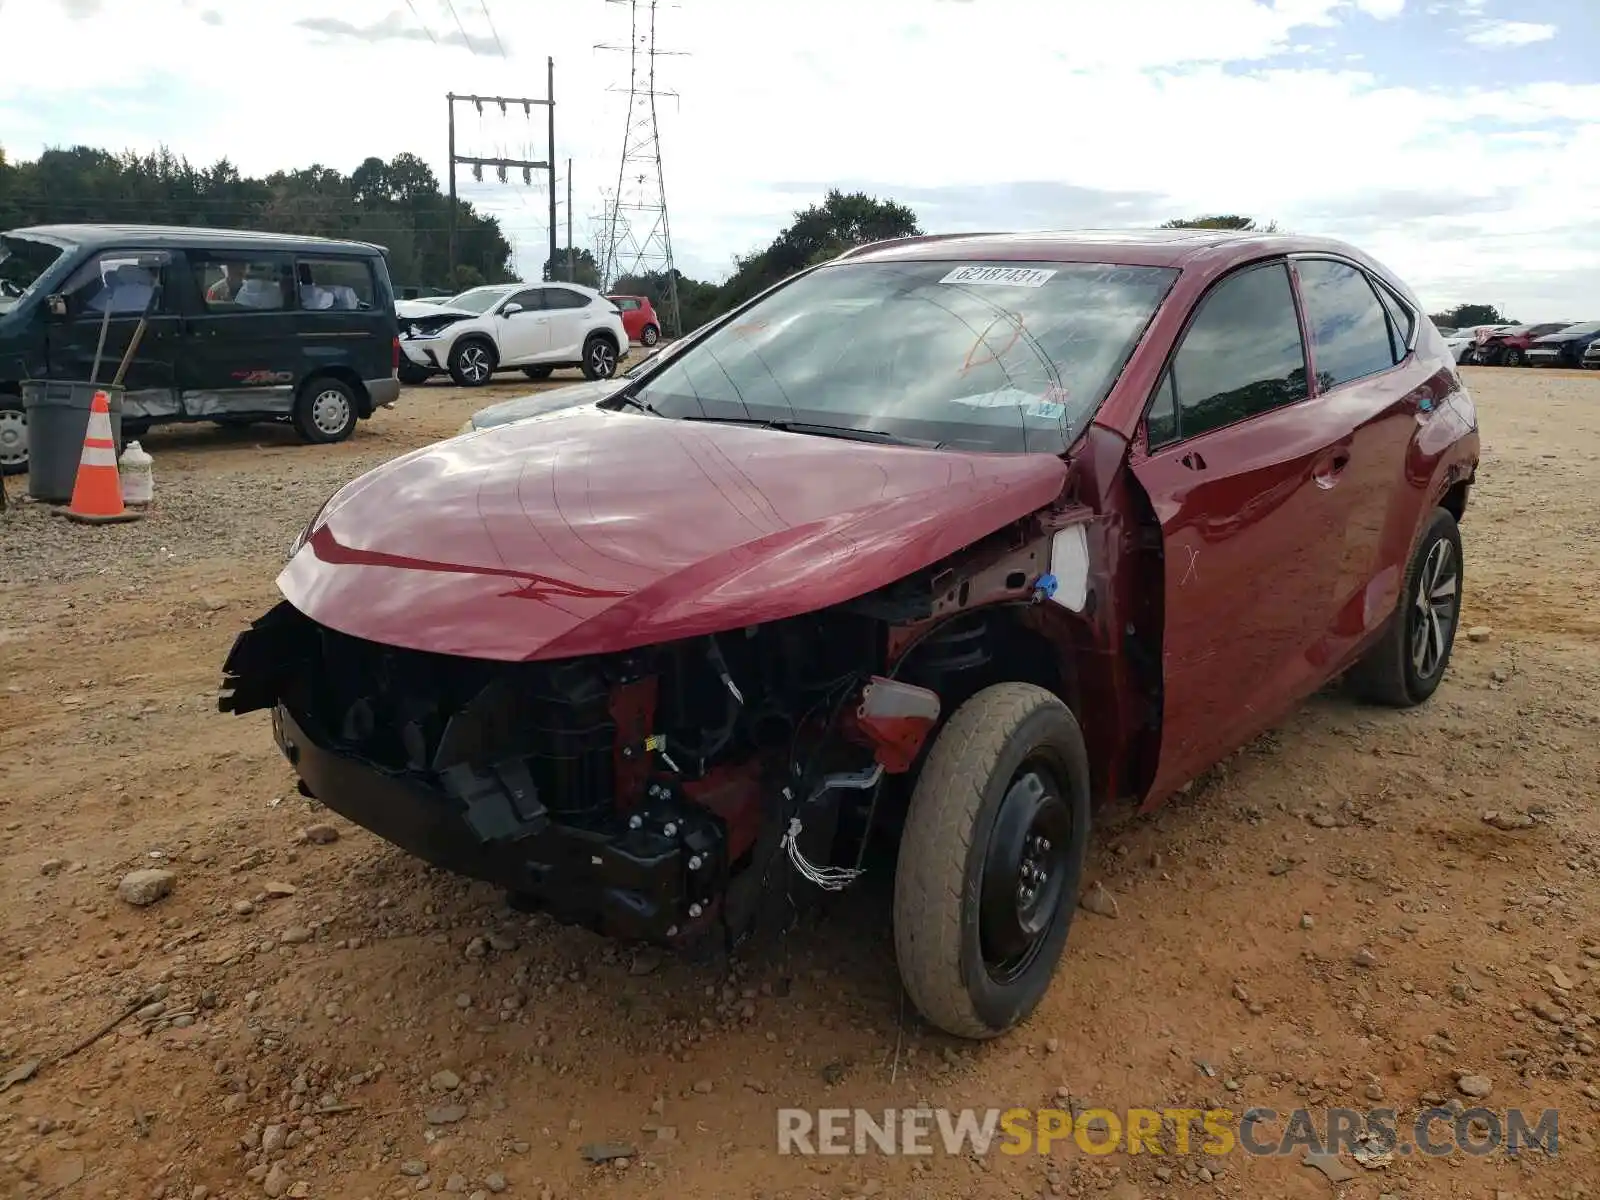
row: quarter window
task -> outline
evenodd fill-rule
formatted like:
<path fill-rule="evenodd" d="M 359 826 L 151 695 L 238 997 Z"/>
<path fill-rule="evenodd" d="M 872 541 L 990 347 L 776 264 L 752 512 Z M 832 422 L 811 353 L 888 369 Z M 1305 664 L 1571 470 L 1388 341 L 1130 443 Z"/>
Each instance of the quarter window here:
<path fill-rule="evenodd" d="M 375 305 L 375 290 L 371 268 L 366 260 L 346 260 L 301 258 L 296 265 L 300 308 L 311 310 L 369 310 Z"/>
<path fill-rule="evenodd" d="M 1394 352 L 1394 361 L 1398 363 L 1403 360 L 1408 352 L 1409 343 L 1415 327 L 1416 319 L 1409 306 L 1380 281 L 1376 281 L 1376 290 L 1390 318 L 1395 341 Z"/>
<path fill-rule="evenodd" d="M 100 255 L 81 266 L 68 280 L 61 290 L 66 299 L 68 316 L 137 316 L 144 312 L 156 288 L 165 283 L 165 267 L 144 263 L 136 251 L 114 251 Z M 173 311 L 162 290 L 155 311 Z"/>
<path fill-rule="evenodd" d="M 1170 388 L 1176 403 L 1177 428 L 1174 435 L 1188 438 L 1304 399 L 1308 394 L 1303 343 L 1286 266 L 1280 262 L 1248 268 L 1224 280 L 1204 299 L 1173 360 L 1164 388 Z"/>
<path fill-rule="evenodd" d="M 1296 265 L 1310 335 L 1319 388 L 1328 389 L 1387 370 L 1395 364 L 1395 353 L 1388 316 L 1364 273 L 1349 264 L 1325 259 L 1302 259 Z"/>
<path fill-rule="evenodd" d="M 1177 413 L 1174 389 L 1171 372 L 1164 372 L 1147 417 L 1147 444 L 1152 449 L 1176 440 L 1178 436 Z"/>

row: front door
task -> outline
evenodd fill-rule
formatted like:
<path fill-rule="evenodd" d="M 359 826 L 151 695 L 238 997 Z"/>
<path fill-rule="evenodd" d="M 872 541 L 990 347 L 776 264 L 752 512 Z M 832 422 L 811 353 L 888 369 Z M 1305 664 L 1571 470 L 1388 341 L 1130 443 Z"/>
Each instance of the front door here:
<path fill-rule="evenodd" d="M 189 315 L 179 378 L 185 416 L 215 418 L 242 415 L 288 415 L 292 410 L 295 387 L 304 371 L 305 359 L 297 328 L 298 310 L 293 256 L 253 251 L 189 250 L 184 283 Z"/>
<path fill-rule="evenodd" d="M 550 315 L 543 311 L 540 288 L 527 288 L 514 293 L 503 302 L 495 318 L 496 339 L 502 365 L 519 365 L 536 361 L 546 355 L 551 346 Z"/>
<path fill-rule="evenodd" d="M 1164 537 L 1165 584 L 1163 733 L 1160 760 L 1150 797 L 1153 804 L 1270 724 L 1322 678 L 1307 654 L 1333 616 L 1345 501 L 1342 474 L 1348 460 L 1349 430 L 1338 410 L 1310 397 L 1302 329 L 1286 262 L 1279 260 L 1249 266 L 1224 278 L 1202 298 L 1153 399 L 1146 424 L 1150 449 L 1131 466 L 1152 503 Z"/>
<path fill-rule="evenodd" d="M 155 305 L 123 378 L 123 418 L 163 417 L 177 412 L 175 371 L 179 356 L 180 309 L 172 285 L 174 266 L 157 264 L 150 254 L 134 250 L 107 250 L 82 263 L 60 290 L 67 303 L 64 317 L 47 317 L 46 349 L 49 377 L 61 381 L 111 383 L 153 294 Z"/>

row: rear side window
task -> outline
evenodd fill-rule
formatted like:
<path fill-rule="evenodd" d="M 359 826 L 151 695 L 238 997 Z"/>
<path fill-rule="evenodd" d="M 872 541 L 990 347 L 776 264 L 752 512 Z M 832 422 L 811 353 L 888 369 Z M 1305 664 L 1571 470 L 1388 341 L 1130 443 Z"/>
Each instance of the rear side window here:
<path fill-rule="evenodd" d="M 560 310 L 584 308 L 590 303 L 590 298 L 580 293 L 564 288 L 547 287 L 543 289 L 543 307 L 548 310 Z"/>
<path fill-rule="evenodd" d="M 1187 438 L 1302 400 L 1308 395 L 1303 343 L 1286 266 L 1280 262 L 1248 268 L 1223 280 L 1203 301 L 1181 343 L 1163 387 L 1171 387 L 1177 415 L 1176 436 Z"/>
<path fill-rule="evenodd" d="M 638 300 L 624 298 L 612 301 L 619 310 L 625 312 L 638 310 L 641 306 Z"/>
<path fill-rule="evenodd" d="M 276 311 L 290 308 L 294 276 L 294 263 L 288 256 L 268 254 L 232 255 L 190 251 L 188 256 L 197 289 L 210 312 L 249 311 Z"/>
<path fill-rule="evenodd" d="M 299 305 L 305 310 L 370 310 L 376 304 L 376 290 L 370 263 L 366 260 L 360 260 L 300 257 L 296 265 Z"/>
<path fill-rule="evenodd" d="M 1328 389 L 1390 369 L 1396 362 L 1389 317 L 1364 272 L 1346 263 L 1324 259 L 1302 259 L 1296 263 L 1319 388 Z"/>

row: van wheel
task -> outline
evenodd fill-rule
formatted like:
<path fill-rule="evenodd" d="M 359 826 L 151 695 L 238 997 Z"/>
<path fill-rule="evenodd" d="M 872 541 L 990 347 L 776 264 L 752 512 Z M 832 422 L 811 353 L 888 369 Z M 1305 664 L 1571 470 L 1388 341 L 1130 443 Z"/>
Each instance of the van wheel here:
<path fill-rule="evenodd" d="M 643 345 L 648 347 L 653 346 L 659 341 L 660 333 L 659 329 L 654 324 L 645 326 L 641 332 L 640 340 Z"/>
<path fill-rule="evenodd" d="M 22 474 L 28 470 L 28 442 L 25 406 L 20 396 L 0 393 L 0 475 Z"/>
<path fill-rule="evenodd" d="M 618 353 L 617 346 L 611 338 L 603 334 L 596 333 L 590 335 L 584 345 L 582 367 L 582 371 L 586 379 L 593 381 L 608 379 L 614 375 L 616 369 Z"/>
<path fill-rule="evenodd" d="M 1089 769 L 1083 736 L 1073 713 L 1054 694 L 1031 684 L 1012 682 L 986 687 L 959 707 L 938 735 L 919 774 L 902 832 L 894 888 L 893 923 L 897 962 L 905 990 L 925 1019 L 949 1034 L 974 1039 L 989 1039 L 1010 1029 L 1032 1012 L 1048 989 L 1076 909 L 1089 838 Z"/>
<path fill-rule="evenodd" d="M 532 381 L 542 381 L 550 378 L 554 368 L 550 366 L 529 366 L 521 369 L 525 376 Z"/>
<path fill-rule="evenodd" d="M 293 417 L 296 430 L 307 443 L 328 444 L 346 440 L 355 428 L 358 418 L 358 406 L 353 390 L 346 384 L 335 378 L 325 376 L 309 380 L 304 386 L 296 402 Z"/>
<path fill-rule="evenodd" d="M 498 357 L 494 346 L 486 339 L 474 337 L 462 340 L 453 347 L 448 359 L 448 369 L 455 383 L 462 387 L 482 386 L 490 382 L 498 365 Z"/>

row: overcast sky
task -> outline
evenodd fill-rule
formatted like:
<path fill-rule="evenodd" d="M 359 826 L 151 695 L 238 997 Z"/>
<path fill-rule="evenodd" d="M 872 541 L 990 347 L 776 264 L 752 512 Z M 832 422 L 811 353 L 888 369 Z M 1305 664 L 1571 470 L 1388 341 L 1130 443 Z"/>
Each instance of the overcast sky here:
<path fill-rule="evenodd" d="M 1233 211 L 1355 241 L 1405 276 L 1431 307 L 1481 299 L 1524 319 L 1600 318 L 1600 0 L 677 0 L 658 9 L 658 47 L 689 52 L 658 60 L 658 108 L 677 265 L 692 276 L 723 278 L 734 254 L 757 248 L 830 185 L 864 188 L 912 205 L 928 230 L 1135 225 L 1204 212 Z M 566 157 L 571 156 L 576 242 L 592 245 L 605 190 L 616 187 L 625 120 L 627 56 L 594 47 L 628 42 L 628 5 L 593 0 L 0 0 L 0 137 L 13 159 L 70 143 L 149 150 L 163 143 L 201 165 L 226 155 L 248 174 L 321 163 L 349 171 L 367 156 L 413 151 L 445 173 L 447 91 L 544 95 L 546 55 L 554 56 L 563 224 Z M 502 218 L 529 276 L 544 262 L 546 199 L 540 187 L 475 183 L 463 168 L 462 193 Z M 544 121 L 460 112 L 458 153 L 544 158 Z"/>

